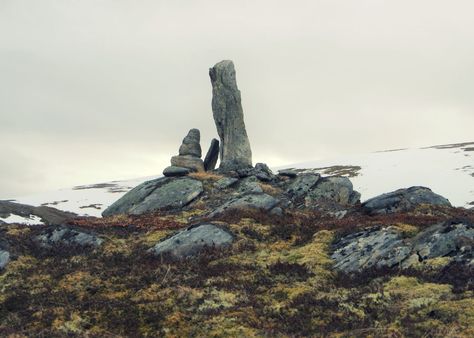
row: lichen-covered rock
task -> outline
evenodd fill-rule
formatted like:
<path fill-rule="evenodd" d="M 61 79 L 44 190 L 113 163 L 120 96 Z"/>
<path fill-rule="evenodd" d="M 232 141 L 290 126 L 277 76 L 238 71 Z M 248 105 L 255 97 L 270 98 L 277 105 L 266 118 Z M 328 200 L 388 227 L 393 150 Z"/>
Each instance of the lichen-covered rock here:
<path fill-rule="evenodd" d="M 233 241 L 233 236 L 228 232 L 212 224 L 200 224 L 188 228 L 163 241 L 156 244 L 156 245 L 148 251 L 155 255 L 170 255 L 171 257 L 179 259 L 195 255 L 207 248 L 220 248 L 231 245 Z"/>
<path fill-rule="evenodd" d="M 241 180 L 239 185 L 238 192 L 240 195 L 244 195 L 253 193 L 254 194 L 263 193 L 263 190 L 259 183 L 258 179 L 254 176 L 251 176 Z"/>
<path fill-rule="evenodd" d="M 315 201 L 323 199 L 335 202 L 336 203 L 344 205 L 353 205 L 357 203 L 360 199 L 360 193 L 353 190 L 353 186 L 351 181 L 346 177 L 342 177 L 335 176 L 323 178 L 317 182 L 315 186 L 311 188 L 307 195 L 306 199 L 309 204 Z"/>
<path fill-rule="evenodd" d="M 261 193 L 259 194 L 250 194 L 230 200 L 219 207 L 212 212 L 208 217 L 215 217 L 223 214 L 229 211 L 235 211 L 256 210 L 269 211 L 278 205 L 279 200 L 267 194 Z"/>
<path fill-rule="evenodd" d="M 0 248 L 0 270 L 4 269 L 9 262 L 10 260 L 10 254 L 7 250 Z"/>
<path fill-rule="evenodd" d="M 62 227 L 60 228 L 51 229 L 37 236 L 35 239 L 41 247 L 47 248 L 51 248 L 55 246 L 69 246 L 92 247 L 99 247 L 103 243 L 103 239 L 100 238 L 95 235 L 80 231 L 68 228 Z"/>
<path fill-rule="evenodd" d="M 348 235 L 339 240 L 334 246 L 332 258 L 335 262 L 334 268 L 347 273 L 352 272 L 359 272 L 369 268 L 388 268 L 399 267 L 405 269 L 421 263 L 427 260 L 442 257 L 448 257 L 455 259 L 466 257 L 468 252 L 473 252 L 474 246 L 474 225 L 467 221 L 459 221 L 455 220 L 431 226 L 425 229 L 412 238 L 404 238 L 402 230 L 396 227 L 372 228 Z"/>
<path fill-rule="evenodd" d="M 312 187 L 314 187 L 319 180 L 321 176 L 319 174 L 315 174 L 309 173 L 311 174 L 302 174 L 297 177 L 289 186 L 286 191 L 291 197 L 295 198 L 299 198 L 305 196 L 309 192 Z"/>
<path fill-rule="evenodd" d="M 214 170 L 216 166 L 218 160 L 219 154 L 219 141 L 216 139 L 212 139 L 210 146 L 204 160 L 204 167 L 205 171 L 207 171 Z"/>
<path fill-rule="evenodd" d="M 401 189 L 374 197 L 364 202 L 361 206 L 370 214 L 385 214 L 399 212 L 409 211 L 418 206 L 424 204 L 444 206 L 451 206 L 449 200 L 433 192 L 427 187 L 416 186 L 405 189 Z"/>
<path fill-rule="evenodd" d="M 168 167 L 164 169 L 163 174 L 164 176 L 169 177 L 179 177 L 188 175 L 192 171 L 188 168 L 173 166 L 168 166 Z"/>
<path fill-rule="evenodd" d="M 209 71 L 213 91 L 212 104 L 213 115 L 221 143 L 220 154 L 221 159 L 220 170 L 234 170 L 252 166 L 252 155 L 250 145 L 245 126 L 242 106 L 241 103 L 241 94 L 237 86 L 234 64 L 229 60 L 225 60 L 218 63 L 212 68 Z"/>
<path fill-rule="evenodd" d="M 196 157 L 201 158 L 202 154 L 202 152 L 200 144 L 200 131 L 197 129 L 191 129 L 188 133 L 186 137 L 183 139 L 182 144 L 179 149 L 179 155 L 181 156 L 185 156 L 187 155 Z"/>
<path fill-rule="evenodd" d="M 214 183 L 214 187 L 220 190 L 229 188 L 239 181 L 239 179 L 231 177 L 223 177 Z"/>
<path fill-rule="evenodd" d="M 131 190 L 120 199 L 113 204 L 102 213 L 103 217 L 119 214 L 130 214 L 137 215 L 162 209 L 179 209 L 187 205 L 199 196 L 203 191 L 203 184 L 199 181 L 188 177 L 180 178 L 165 178 L 167 177 L 145 182 Z"/>

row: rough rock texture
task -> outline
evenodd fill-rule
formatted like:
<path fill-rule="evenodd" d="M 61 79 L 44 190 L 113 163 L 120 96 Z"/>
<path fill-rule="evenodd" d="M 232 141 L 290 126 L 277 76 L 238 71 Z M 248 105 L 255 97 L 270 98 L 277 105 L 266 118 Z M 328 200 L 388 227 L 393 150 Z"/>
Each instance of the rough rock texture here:
<path fill-rule="evenodd" d="M 195 255 L 204 249 L 209 248 L 221 248 L 230 245 L 233 241 L 233 236 L 226 231 L 212 224 L 200 224 L 202 225 L 193 226 L 185 230 L 179 232 L 175 235 L 161 242 L 158 243 L 148 251 L 158 256 L 167 254 L 174 258 L 179 259 Z"/>
<path fill-rule="evenodd" d="M 472 253 L 474 248 L 474 225 L 466 221 L 452 221 L 430 226 L 412 238 L 403 238 L 402 230 L 396 227 L 372 228 L 348 235 L 339 240 L 334 246 L 335 250 L 331 257 L 335 262 L 335 269 L 346 272 L 355 272 L 370 268 L 391 268 L 395 267 L 408 268 L 421 263 L 429 259 L 448 256 L 457 259 L 465 256 L 468 252 Z"/>
<path fill-rule="evenodd" d="M 204 164 L 201 158 L 202 153 L 200 143 L 200 133 L 198 129 L 191 129 L 183 140 L 183 141 L 179 149 L 179 155 L 171 157 L 171 167 L 177 167 L 190 169 L 191 171 L 195 171 L 200 172 L 204 171 Z M 169 167 L 164 170 L 169 174 L 164 176 L 172 176 L 173 173 L 177 173 L 175 169 Z"/>
<path fill-rule="evenodd" d="M 221 206 L 214 210 L 208 217 L 215 217 L 221 215 L 227 211 L 233 211 L 256 210 L 269 211 L 278 205 L 279 200 L 267 194 L 262 193 L 258 194 L 250 194 L 233 199 L 225 203 Z"/>
<path fill-rule="evenodd" d="M 232 61 L 228 60 L 224 60 L 216 64 L 209 72 L 213 90 L 212 106 L 213 114 L 219 137 L 221 142 L 220 155 L 221 158 L 220 169 L 225 170 L 234 170 L 252 166 L 252 155 L 250 145 L 245 126 L 241 101 L 241 95 L 237 85 L 234 65 Z"/>
<path fill-rule="evenodd" d="M 200 158 L 189 155 L 185 155 L 181 156 L 173 156 L 171 159 L 171 165 L 176 167 L 180 167 L 187 168 L 193 171 L 202 172 L 204 171 L 204 164 L 202 160 Z"/>
<path fill-rule="evenodd" d="M 178 209 L 187 205 L 200 195 L 203 191 L 203 186 L 200 181 L 186 177 L 184 178 L 176 178 L 172 179 L 164 177 L 145 182 L 131 190 L 102 213 L 103 217 L 119 214 L 133 214 L 137 215 L 161 209 Z"/>
<path fill-rule="evenodd" d="M 229 188 L 230 187 L 239 181 L 239 179 L 231 177 L 223 177 L 214 183 L 214 187 L 220 190 Z"/>
<path fill-rule="evenodd" d="M 75 217 L 76 215 L 72 213 L 63 211 L 50 207 L 43 206 L 37 207 L 32 206 L 28 205 L 5 201 L 0 201 L 0 217 L 4 218 L 12 214 L 18 215 L 24 217 L 28 217 L 31 215 L 41 218 L 42 222 L 47 225 L 58 225 L 63 223 L 67 220 Z"/>
<path fill-rule="evenodd" d="M 189 168 L 188 168 L 173 166 L 168 166 L 168 167 L 164 169 L 163 174 L 164 176 L 169 177 L 176 177 L 185 176 L 192 172 L 191 171 Z"/>
<path fill-rule="evenodd" d="M 80 231 L 78 231 L 68 228 L 61 227 L 55 229 L 49 230 L 38 236 L 34 239 L 39 243 L 39 245 L 45 248 L 51 248 L 55 246 L 68 246 L 95 247 L 99 247 L 103 243 L 103 239 L 100 238 L 95 235 Z"/>
<path fill-rule="evenodd" d="M 362 204 L 363 208 L 370 214 L 386 214 L 396 212 L 408 211 L 419 205 L 424 204 L 447 206 L 451 206 L 450 202 L 445 198 L 433 192 L 428 188 L 417 186 L 416 186 L 405 189 L 401 189 L 388 193 L 377 196 L 366 201 Z"/>
<path fill-rule="evenodd" d="M 258 180 L 255 176 L 251 176 L 241 180 L 238 188 L 238 192 L 241 196 L 242 195 L 253 193 L 263 193 L 263 190 L 260 185 Z"/>
<path fill-rule="evenodd" d="M 204 169 L 207 171 L 214 170 L 216 166 L 218 160 L 219 154 L 219 141 L 216 139 L 212 139 L 210 146 L 204 160 Z"/>
<path fill-rule="evenodd" d="M 309 203 L 323 199 L 332 201 L 339 204 L 346 205 L 353 205 L 357 203 L 360 199 L 361 194 L 353 190 L 353 186 L 351 181 L 346 177 L 339 177 L 336 176 L 332 177 L 321 178 L 311 190 L 308 193 L 306 198 Z"/>
<path fill-rule="evenodd" d="M 297 198 L 301 197 L 307 194 L 314 185 L 318 182 L 320 178 L 320 174 L 301 174 L 290 184 L 286 191 L 290 196 Z"/>
<path fill-rule="evenodd" d="M 0 238 L 0 270 L 4 269 L 6 265 L 10 262 L 11 257 L 8 247 L 8 242 Z"/>
<path fill-rule="evenodd" d="M 180 156 L 184 156 L 188 155 L 196 157 L 201 158 L 202 154 L 202 152 L 200 144 L 200 131 L 197 129 L 191 129 L 188 133 L 186 137 L 183 139 L 182 144 L 179 149 L 179 154 Z"/>

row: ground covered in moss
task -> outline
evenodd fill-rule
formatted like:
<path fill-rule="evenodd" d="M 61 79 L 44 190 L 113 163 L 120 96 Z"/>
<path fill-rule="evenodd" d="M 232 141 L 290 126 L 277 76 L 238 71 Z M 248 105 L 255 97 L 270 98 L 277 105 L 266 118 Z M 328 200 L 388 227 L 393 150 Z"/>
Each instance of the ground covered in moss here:
<path fill-rule="evenodd" d="M 375 216 L 353 213 L 339 220 L 313 211 L 293 211 L 279 217 L 257 212 L 224 215 L 214 222 L 230 231 L 235 237 L 234 245 L 224 250 L 209 250 L 194 258 L 177 261 L 150 256 L 146 251 L 162 239 L 189 225 L 190 220 L 199 220 L 201 212 L 198 208 L 178 213 L 159 213 L 143 216 L 117 216 L 103 219 L 85 218 L 70 222 L 70 227 L 93 232 L 105 240 L 99 248 L 68 247 L 40 248 L 32 239 L 47 226 L 0 225 L 0 235 L 12 248 L 12 260 L 0 275 L 0 336 L 34 336 L 52 337 L 69 336 L 113 337 L 122 336 L 178 337 L 195 336 L 218 337 L 373 336 L 474 337 L 474 287 L 472 273 L 443 258 L 425 262 L 418 267 L 407 270 L 366 271 L 360 274 L 344 275 L 333 270 L 330 256 L 332 243 L 342 235 L 375 225 L 392 225 L 403 229 L 407 236 L 412 236 L 425 227 L 440 221 L 461 217 L 474 221 L 474 212 L 463 209 L 444 209 L 420 208 L 410 213 Z"/>

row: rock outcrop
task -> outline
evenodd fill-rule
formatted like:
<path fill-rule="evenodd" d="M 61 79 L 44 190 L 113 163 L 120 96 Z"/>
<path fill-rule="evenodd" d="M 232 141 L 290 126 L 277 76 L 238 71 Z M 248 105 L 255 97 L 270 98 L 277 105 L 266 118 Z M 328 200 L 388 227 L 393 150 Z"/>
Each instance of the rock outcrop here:
<path fill-rule="evenodd" d="M 233 241 L 233 236 L 228 232 L 212 224 L 200 224 L 188 228 L 163 241 L 156 244 L 156 245 L 148 251 L 157 256 L 168 255 L 176 259 L 181 259 L 195 255 L 207 248 L 221 248 L 231 245 Z"/>
<path fill-rule="evenodd" d="M 370 214 L 387 214 L 397 212 L 409 211 L 420 205 L 424 204 L 444 206 L 451 206 L 449 200 L 433 192 L 427 187 L 416 186 L 405 189 L 401 189 L 374 197 L 364 202 L 361 206 Z"/>
<path fill-rule="evenodd" d="M 187 205 L 199 196 L 203 191 L 203 184 L 199 181 L 188 177 L 180 178 L 171 178 L 164 177 L 145 182 L 131 190 L 121 198 L 105 210 L 102 214 L 104 217 L 119 214 L 130 214 L 137 215 L 162 209 L 179 209 Z"/>
<path fill-rule="evenodd" d="M 454 220 L 431 226 L 420 232 L 412 238 L 404 238 L 403 230 L 395 226 L 387 227 L 375 227 L 345 236 L 335 244 L 332 258 L 335 262 L 335 269 L 348 273 L 353 272 L 359 272 L 371 268 L 379 269 L 386 268 L 409 268 L 434 258 L 447 257 L 452 261 L 474 252 L 474 225 L 464 220 Z M 474 265 L 474 260 L 466 262 Z"/>
<path fill-rule="evenodd" d="M 183 141 L 179 149 L 179 155 L 171 157 L 171 166 L 166 168 L 162 173 L 166 176 L 172 177 L 179 176 L 183 176 L 187 174 L 185 169 L 186 169 L 192 172 L 200 172 L 204 171 L 204 164 L 201 158 L 202 154 L 200 143 L 200 131 L 197 129 L 191 129 L 183 140 Z"/>
<path fill-rule="evenodd" d="M 35 238 L 35 240 L 41 247 L 46 248 L 52 248 L 56 246 L 62 246 L 60 247 L 68 246 L 89 247 L 96 248 L 100 246 L 103 242 L 103 240 L 95 235 L 80 231 L 64 227 L 59 227 L 61 228 L 50 229 Z"/>
<path fill-rule="evenodd" d="M 216 139 L 212 139 L 210 146 L 204 160 L 204 167 L 205 171 L 210 171 L 215 169 L 218 160 L 219 154 L 219 141 Z"/>
<path fill-rule="evenodd" d="M 37 218 L 41 219 L 42 223 L 49 225 L 59 225 L 70 219 L 71 219 L 78 215 L 72 213 L 59 210 L 51 207 L 41 206 L 37 207 L 23 204 L 6 201 L 0 201 L 0 217 L 5 218 L 11 215 L 16 215 L 27 218 L 32 216 L 36 216 Z"/>
<path fill-rule="evenodd" d="M 229 60 L 225 60 L 216 64 L 209 72 L 213 90 L 212 105 L 213 114 L 219 137 L 221 142 L 220 153 L 220 169 L 224 171 L 250 167 L 252 166 L 252 155 L 250 145 L 245 126 L 240 92 L 237 86 L 235 70 L 233 62 Z"/>
<path fill-rule="evenodd" d="M 226 212 L 233 211 L 237 211 L 258 210 L 266 212 L 270 211 L 278 205 L 279 200 L 267 194 L 263 193 L 251 193 L 246 195 L 232 199 L 214 210 L 214 211 L 210 213 L 209 217 L 212 218 L 222 215 Z"/>

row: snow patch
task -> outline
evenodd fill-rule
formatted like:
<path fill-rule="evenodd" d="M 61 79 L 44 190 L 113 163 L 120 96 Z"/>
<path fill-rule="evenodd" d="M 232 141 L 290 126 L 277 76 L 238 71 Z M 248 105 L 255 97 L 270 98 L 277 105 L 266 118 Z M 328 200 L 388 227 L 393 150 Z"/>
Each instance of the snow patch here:
<path fill-rule="evenodd" d="M 4 223 L 11 224 L 16 223 L 14 224 L 35 225 L 42 225 L 44 224 L 41 219 L 41 218 L 35 215 L 31 215 L 27 217 L 16 215 L 11 213 L 8 217 L 4 218 L 0 217 L 0 221 L 3 221 Z"/>

